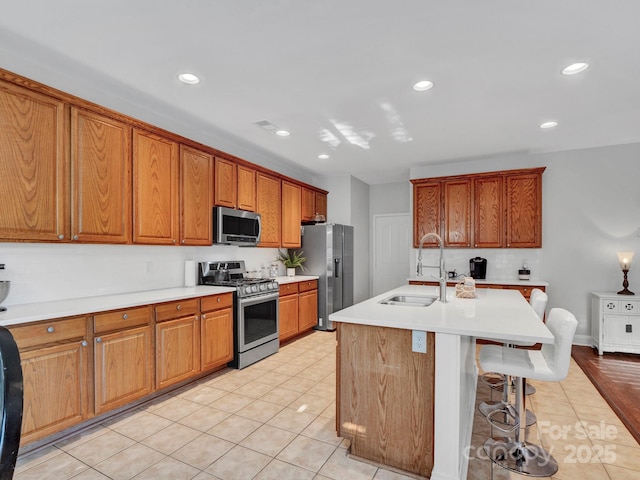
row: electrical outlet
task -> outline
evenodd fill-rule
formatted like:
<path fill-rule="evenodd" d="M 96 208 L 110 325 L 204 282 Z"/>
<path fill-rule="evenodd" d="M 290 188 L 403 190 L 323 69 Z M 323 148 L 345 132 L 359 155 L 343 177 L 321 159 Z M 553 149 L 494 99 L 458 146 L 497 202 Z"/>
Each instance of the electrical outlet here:
<path fill-rule="evenodd" d="M 412 351 L 419 353 L 427 353 L 427 342 L 426 338 L 427 336 L 425 331 L 420 331 L 412 330 Z"/>

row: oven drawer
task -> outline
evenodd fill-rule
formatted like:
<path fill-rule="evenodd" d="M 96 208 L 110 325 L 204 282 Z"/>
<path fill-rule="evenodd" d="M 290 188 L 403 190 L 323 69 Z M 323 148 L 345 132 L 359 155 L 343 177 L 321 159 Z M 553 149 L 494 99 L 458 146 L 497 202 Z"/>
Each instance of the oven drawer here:
<path fill-rule="evenodd" d="M 160 322 L 172 319 L 180 318 L 197 314 L 199 310 L 198 305 L 198 299 L 187 299 L 159 305 L 155 307 L 156 322 Z"/>
<path fill-rule="evenodd" d="M 225 293 L 223 294 L 213 295 L 201 298 L 201 312 L 207 312 L 233 306 L 233 293 Z"/>

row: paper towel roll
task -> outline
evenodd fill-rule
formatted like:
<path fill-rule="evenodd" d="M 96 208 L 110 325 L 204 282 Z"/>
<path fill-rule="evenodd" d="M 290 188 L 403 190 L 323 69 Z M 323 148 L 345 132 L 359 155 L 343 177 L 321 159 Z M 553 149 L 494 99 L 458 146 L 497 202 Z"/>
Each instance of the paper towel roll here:
<path fill-rule="evenodd" d="M 185 261 L 185 284 L 184 282 L 185 287 L 192 287 L 196 285 L 196 278 L 197 274 L 196 267 L 196 261 Z"/>

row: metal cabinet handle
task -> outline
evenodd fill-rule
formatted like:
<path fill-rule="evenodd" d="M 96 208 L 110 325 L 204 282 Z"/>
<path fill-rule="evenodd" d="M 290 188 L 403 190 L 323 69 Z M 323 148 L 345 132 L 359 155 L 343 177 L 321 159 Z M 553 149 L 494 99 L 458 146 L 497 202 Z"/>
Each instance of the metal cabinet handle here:
<path fill-rule="evenodd" d="M 176 308 L 177 310 L 181 310 L 182 308 L 182 306 L 181 305 L 177 305 Z"/>
<path fill-rule="evenodd" d="M 79 239 L 78 235 L 75 235 L 72 237 L 74 241 L 77 241 Z"/>
<path fill-rule="evenodd" d="M 220 301 L 221 303 L 221 299 L 219 296 L 217 299 L 218 304 Z"/>
<path fill-rule="evenodd" d="M 81 344 L 82 347 L 87 347 L 88 343 L 87 341 L 82 341 Z"/>
<path fill-rule="evenodd" d="M 56 329 L 52 326 L 51 326 L 47 328 L 47 332 L 49 333 L 53 333 L 55 330 Z"/>
<path fill-rule="evenodd" d="M 127 318 L 128 320 L 128 314 L 126 313 L 122 315 L 122 318 L 126 320 Z"/>
<path fill-rule="evenodd" d="M 64 235 L 63 234 L 59 234 L 58 237 L 60 240 L 64 239 Z"/>
<path fill-rule="evenodd" d="M 97 337 L 96 339 L 96 343 L 100 343 L 102 342 L 102 338 L 101 337 Z"/>
<path fill-rule="evenodd" d="M 204 319 L 206 319 L 206 314 L 202 314 L 201 318 Z"/>

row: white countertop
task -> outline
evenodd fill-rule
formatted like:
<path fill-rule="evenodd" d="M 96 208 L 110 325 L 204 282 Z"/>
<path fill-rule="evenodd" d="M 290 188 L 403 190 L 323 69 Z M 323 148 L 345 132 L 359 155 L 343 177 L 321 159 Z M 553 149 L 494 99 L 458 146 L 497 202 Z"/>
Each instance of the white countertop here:
<path fill-rule="evenodd" d="M 493 279 L 490 278 L 486 279 L 476 279 L 475 282 L 478 285 L 488 284 L 495 285 L 506 285 L 527 286 L 536 287 L 541 286 L 548 287 L 550 283 L 539 279 L 522 280 L 516 279 Z M 431 277 L 428 274 L 420 277 L 416 276 L 411 277 L 406 281 L 433 282 L 437 283 L 439 279 Z M 448 279 L 447 284 L 457 284 L 461 279 Z"/>
<path fill-rule="evenodd" d="M 537 316 L 529 304 L 517 290 L 487 289 L 476 289 L 476 299 L 465 299 L 455 298 L 455 288 L 447 288 L 447 303 L 442 303 L 438 300 L 428 307 L 397 305 L 385 305 L 378 302 L 394 295 L 432 295 L 438 297 L 438 286 L 405 285 L 355 305 L 331 314 L 328 318 L 333 321 L 367 325 L 444 333 L 490 339 L 502 342 L 553 343 L 553 336 L 546 326 Z"/>
<path fill-rule="evenodd" d="M 226 287 L 204 286 L 196 286 L 194 287 L 182 287 L 89 297 L 13 305 L 7 307 L 7 311 L 0 312 L 0 326 L 7 326 L 43 320 L 66 317 L 139 306 L 230 292 L 234 292 L 236 288 Z"/>
<path fill-rule="evenodd" d="M 286 276 L 279 276 L 275 278 L 278 284 L 283 284 L 300 282 L 310 280 L 314 280 L 319 278 L 318 276 L 308 275 L 297 275 L 292 277 Z"/>

